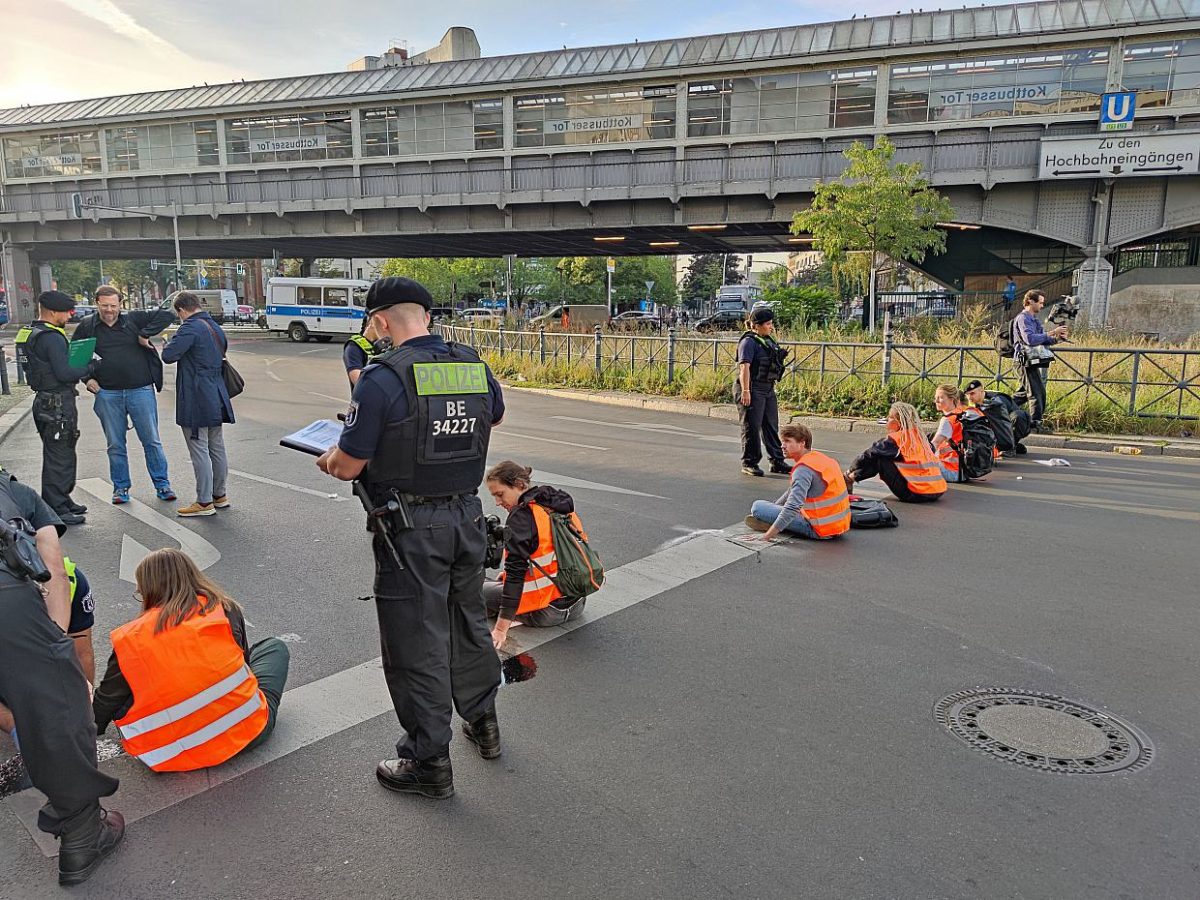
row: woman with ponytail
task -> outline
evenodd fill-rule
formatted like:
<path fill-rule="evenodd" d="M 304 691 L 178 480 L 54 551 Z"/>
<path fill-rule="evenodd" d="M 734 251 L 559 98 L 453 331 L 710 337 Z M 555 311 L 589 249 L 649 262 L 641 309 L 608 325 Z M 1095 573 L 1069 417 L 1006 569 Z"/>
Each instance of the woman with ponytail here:
<path fill-rule="evenodd" d="M 845 473 L 848 489 L 853 490 L 853 484 L 877 476 L 889 487 L 898 500 L 912 503 L 936 501 L 945 494 L 947 487 L 937 456 L 922 431 L 919 415 L 910 403 L 896 402 L 890 407 L 887 419 L 888 435 L 870 446 L 859 456 Z"/>

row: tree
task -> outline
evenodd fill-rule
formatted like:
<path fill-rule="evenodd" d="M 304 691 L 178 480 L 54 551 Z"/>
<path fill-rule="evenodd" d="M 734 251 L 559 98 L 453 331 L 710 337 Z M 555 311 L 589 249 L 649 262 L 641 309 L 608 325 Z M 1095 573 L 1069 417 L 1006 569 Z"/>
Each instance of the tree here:
<path fill-rule="evenodd" d="M 743 280 L 739 257 L 733 254 L 712 253 L 695 255 L 689 263 L 684 278 L 682 291 L 685 300 L 697 301 L 712 300 L 722 284 L 740 284 Z M 722 266 L 724 266 L 724 278 L 722 278 Z"/>
<path fill-rule="evenodd" d="M 953 206 L 922 177 L 920 163 L 894 163 L 895 147 L 886 137 L 879 137 L 872 149 L 857 141 L 844 154 L 850 165 L 836 181 L 816 183 L 810 208 L 795 215 L 791 229 L 794 234 L 811 233 L 815 249 L 820 249 L 834 265 L 840 264 L 848 253 L 861 252 L 869 254 L 869 326 L 874 329 L 876 312 L 875 279 L 879 253 L 897 260 L 922 261 L 927 252 L 944 253 L 946 242 L 945 233 L 935 223 L 953 218 Z"/>
<path fill-rule="evenodd" d="M 775 307 L 778 323 L 782 326 L 814 324 L 825 324 L 837 313 L 838 301 L 836 294 L 830 289 L 813 285 L 805 286 L 778 288 L 764 292 L 763 300 L 770 303 Z"/>
<path fill-rule="evenodd" d="M 764 292 L 779 289 L 787 286 L 790 278 L 790 273 L 786 266 L 776 265 L 771 267 L 768 271 L 761 273 L 758 277 L 758 286 L 762 288 Z"/>

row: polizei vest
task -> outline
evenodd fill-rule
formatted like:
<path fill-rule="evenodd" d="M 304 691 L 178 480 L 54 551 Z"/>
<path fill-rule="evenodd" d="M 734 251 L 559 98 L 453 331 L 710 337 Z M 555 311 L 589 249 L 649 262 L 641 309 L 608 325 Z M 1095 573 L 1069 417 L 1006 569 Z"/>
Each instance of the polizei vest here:
<path fill-rule="evenodd" d="M 486 366 L 472 349 L 451 343 L 447 352 L 402 346 L 375 359 L 376 364 L 386 365 L 399 376 L 407 396 L 408 415 L 404 421 L 386 424 L 378 453 L 367 465 L 365 482 L 376 504 L 384 502 L 389 488 L 417 496 L 442 496 L 476 491 L 483 479 L 491 426 L 491 411 Z"/>
<path fill-rule="evenodd" d="M 64 342 L 69 341 L 63 328 L 38 320 L 31 325 L 21 328 L 15 336 L 14 342 L 18 359 L 25 368 L 27 380 L 31 388 L 36 391 L 62 391 L 73 388 L 73 384 L 60 382 L 55 379 L 52 368 L 41 355 L 33 352 L 35 345 L 39 339 L 58 339 L 44 337 L 51 332 L 61 336 Z"/>

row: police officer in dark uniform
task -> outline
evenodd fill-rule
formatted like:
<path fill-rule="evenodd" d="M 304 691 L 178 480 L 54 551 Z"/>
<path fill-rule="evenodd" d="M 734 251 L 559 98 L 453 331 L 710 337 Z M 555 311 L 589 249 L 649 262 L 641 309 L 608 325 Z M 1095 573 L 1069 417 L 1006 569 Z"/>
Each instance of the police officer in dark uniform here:
<path fill-rule="evenodd" d="M 432 297 L 423 286 L 407 278 L 378 279 L 367 292 L 366 309 L 382 338 L 390 338 L 394 347 L 364 369 L 356 385 L 340 443 L 317 461 L 322 470 L 342 480 L 357 480 L 356 492 L 368 508 L 376 570 L 374 587 L 385 676 L 404 735 L 397 744 L 398 757 L 380 762 L 375 774 L 386 789 L 438 798 L 450 797 L 454 791 L 450 756 L 452 703 L 464 720 L 463 732 L 487 760 L 500 755 L 500 738 L 494 705 L 501 667 L 492 642 L 481 591 L 486 543 L 482 506 L 476 492 L 483 479 L 490 429 L 501 421 L 504 409 L 501 391 L 491 372 L 474 351 L 428 333 Z"/>
<path fill-rule="evenodd" d="M 785 360 L 789 353 L 773 339 L 774 313 L 769 307 L 761 307 L 752 311 L 747 322 L 747 331 L 742 335 L 737 348 L 738 378 L 734 388 L 741 423 L 742 473 L 755 476 L 765 475 L 758 464 L 762 457 L 762 445 L 765 444 L 772 473 L 788 475 L 792 472 L 785 458 L 779 437 L 778 408 L 775 385 L 785 372 Z"/>
<path fill-rule="evenodd" d="M 91 379 L 95 366 L 91 363 L 80 369 L 69 365 L 69 342 L 64 328 L 76 304 L 73 298 L 59 291 L 46 291 L 38 297 L 38 317 L 30 326 L 19 330 L 15 340 L 17 354 L 26 371 L 28 382 L 36 393 L 32 413 L 43 447 L 41 496 L 64 523 L 70 525 L 83 524 L 87 508 L 74 502 L 70 495 L 76 484 L 76 446 L 79 436 L 76 400 L 76 382 Z"/>
<path fill-rule="evenodd" d="M 361 331 L 346 341 L 343 348 L 343 363 L 352 389 L 361 376 L 362 371 L 376 356 L 390 348 L 390 341 L 380 340 L 368 315 L 364 320 Z"/>
<path fill-rule="evenodd" d="M 39 815 L 39 828 L 60 837 L 59 883 L 76 884 L 86 880 L 124 835 L 124 822 L 119 812 L 102 810 L 98 799 L 113 794 L 120 782 L 97 769 L 96 736 L 87 682 L 70 638 L 65 632 L 71 617 L 69 586 L 59 539 L 63 527 L 50 508 L 33 491 L 0 469 L 0 519 L 9 524 L 15 519 L 28 523 L 36 550 L 51 575 L 43 593 L 29 577 L 11 550 L 12 538 L 0 539 L 0 622 L 0 697 L 11 710 L 20 737 L 22 756 L 32 784 L 48 797 Z"/>

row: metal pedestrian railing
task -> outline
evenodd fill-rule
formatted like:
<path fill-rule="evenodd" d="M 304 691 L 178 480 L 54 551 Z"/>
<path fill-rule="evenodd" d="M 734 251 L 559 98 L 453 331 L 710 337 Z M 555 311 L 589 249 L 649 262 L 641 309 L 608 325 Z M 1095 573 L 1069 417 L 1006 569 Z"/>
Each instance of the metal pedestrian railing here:
<path fill-rule="evenodd" d="M 651 335 L 605 333 L 599 326 L 591 333 L 566 333 L 437 325 L 443 336 L 500 358 L 526 360 L 536 365 L 585 369 L 597 376 L 649 376 L 667 383 L 695 373 L 728 372 L 731 384 L 736 368 L 737 337 L 680 336 L 674 329 Z M 944 383 L 959 385 L 978 378 L 990 389 L 1016 391 L 1021 379 L 1012 359 L 1000 356 L 992 346 L 898 344 L 887 331 L 881 343 L 829 342 L 783 342 L 791 352 L 779 389 L 829 390 L 870 385 L 899 389 Z M 1200 350 L 1056 346 L 1056 359 L 1049 369 L 1048 383 L 1055 405 L 1071 400 L 1130 416 L 1191 420 L 1200 419 Z"/>

